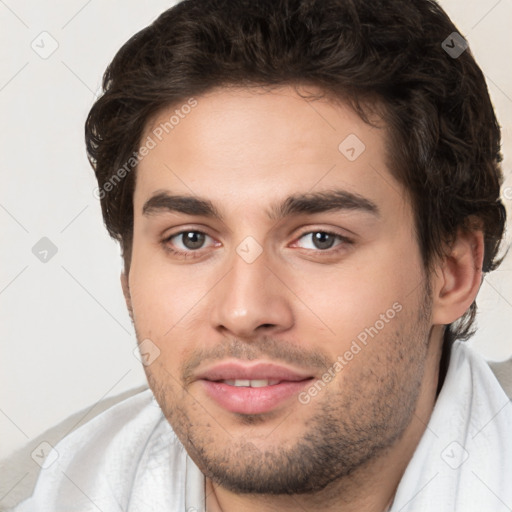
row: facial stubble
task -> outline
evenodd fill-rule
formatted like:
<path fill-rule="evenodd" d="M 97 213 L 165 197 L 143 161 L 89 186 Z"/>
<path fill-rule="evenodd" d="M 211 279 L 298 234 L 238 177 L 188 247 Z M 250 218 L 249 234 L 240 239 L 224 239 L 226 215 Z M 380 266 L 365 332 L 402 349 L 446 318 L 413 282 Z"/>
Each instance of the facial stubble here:
<path fill-rule="evenodd" d="M 389 324 L 354 358 L 366 357 L 363 364 L 352 365 L 340 372 L 345 378 L 333 381 L 307 405 L 297 405 L 297 407 L 315 407 L 314 411 L 304 423 L 304 431 L 292 446 L 284 448 L 282 443 L 272 444 L 272 440 L 287 429 L 287 421 L 297 421 L 294 414 L 284 418 L 263 448 L 259 441 L 242 436 L 234 436 L 189 393 L 183 379 L 180 384 L 158 365 L 145 368 L 149 384 L 169 423 L 193 460 L 209 479 L 232 492 L 272 495 L 311 494 L 325 489 L 329 484 L 347 477 L 389 449 L 402 437 L 414 414 L 421 387 L 429 342 L 431 295 L 426 289 L 423 304 L 416 311 L 416 315 L 402 311 L 401 323 Z M 239 418 L 239 423 L 249 428 L 264 423 L 264 417 Z M 242 344 L 236 340 L 230 349 L 226 349 L 226 356 L 240 357 Z M 246 355 L 255 353 L 254 343 L 242 350 Z M 261 355 L 276 356 L 266 349 Z"/>

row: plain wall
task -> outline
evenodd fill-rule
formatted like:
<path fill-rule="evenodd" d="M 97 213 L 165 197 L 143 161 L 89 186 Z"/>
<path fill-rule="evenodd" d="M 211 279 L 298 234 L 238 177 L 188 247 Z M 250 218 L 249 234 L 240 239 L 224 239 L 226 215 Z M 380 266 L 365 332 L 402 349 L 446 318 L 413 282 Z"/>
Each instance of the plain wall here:
<path fill-rule="evenodd" d="M 85 155 L 83 123 L 100 85 L 101 75 L 117 50 L 131 35 L 148 24 L 173 2 L 163 1 L 114 0 L 107 2 L 76 0 L 66 2 L 29 0 L 0 2 L 1 49 L 0 92 L 2 157 L 0 199 L 0 224 L 2 231 L 2 258 L 0 268 L 0 458 L 7 455 L 65 417 L 98 401 L 144 383 L 146 378 L 132 350 L 137 346 L 120 287 L 121 257 L 117 246 L 108 236 L 103 226 L 99 201 L 92 195 L 96 184 Z M 511 43 L 512 2 L 505 0 L 441 1 L 470 45 L 487 78 L 489 88 L 503 130 L 506 182 L 503 195 L 510 215 L 512 205 L 511 146 L 512 106 L 512 71 L 508 55 Z M 512 355 L 512 256 L 508 257 L 499 270 L 486 277 L 479 295 L 478 333 L 469 343 L 489 360 L 502 360 Z M 31 251 L 46 236 L 58 251 L 44 264 Z M 47 55 L 57 43 L 55 53 Z"/>

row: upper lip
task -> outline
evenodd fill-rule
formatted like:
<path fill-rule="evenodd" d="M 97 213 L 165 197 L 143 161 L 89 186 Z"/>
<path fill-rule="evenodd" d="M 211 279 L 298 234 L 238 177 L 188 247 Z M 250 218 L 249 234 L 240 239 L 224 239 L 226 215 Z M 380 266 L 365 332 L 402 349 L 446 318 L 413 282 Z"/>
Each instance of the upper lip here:
<path fill-rule="evenodd" d="M 197 373 L 197 380 L 219 381 L 226 380 L 267 380 L 290 381 L 301 381 L 312 377 L 312 375 L 281 365 L 273 363 L 255 362 L 248 363 L 234 362 L 221 362 Z"/>

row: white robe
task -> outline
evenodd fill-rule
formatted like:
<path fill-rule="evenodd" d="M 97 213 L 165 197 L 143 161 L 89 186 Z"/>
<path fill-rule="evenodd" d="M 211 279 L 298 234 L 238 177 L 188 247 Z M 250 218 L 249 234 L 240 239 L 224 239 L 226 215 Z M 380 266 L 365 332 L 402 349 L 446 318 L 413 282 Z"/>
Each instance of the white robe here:
<path fill-rule="evenodd" d="M 33 496 L 16 507 L 14 512 L 162 512 L 204 512 L 205 478 L 191 459 L 163 416 L 151 392 L 147 390 L 115 405 L 69 435 L 55 446 L 56 452 L 47 456 L 47 461 L 56 460 L 41 472 Z M 446 378 L 425 431 L 399 484 L 390 512 L 512 512 L 512 403 L 508 398 L 485 361 L 462 342 L 455 342 Z"/>

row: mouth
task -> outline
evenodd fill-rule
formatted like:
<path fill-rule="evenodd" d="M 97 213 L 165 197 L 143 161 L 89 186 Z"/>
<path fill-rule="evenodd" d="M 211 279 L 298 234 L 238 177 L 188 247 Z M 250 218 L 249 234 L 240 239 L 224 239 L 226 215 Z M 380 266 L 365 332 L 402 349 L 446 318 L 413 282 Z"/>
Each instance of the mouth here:
<path fill-rule="evenodd" d="M 236 380 L 230 380 L 218 381 L 231 386 L 240 387 L 248 387 L 259 388 L 268 386 L 272 386 L 280 383 L 281 381 L 273 379 L 272 380 L 268 379 L 254 379 L 250 380 L 246 379 L 240 379 Z"/>
<path fill-rule="evenodd" d="M 279 365 L 263 363 L 255 363 L 248 365 L 237 362 L 219 364 L 204 371 L 197 378 L 207 396 L 223 409 L 229 412 L 241 414 L 263 414 L 284 405 L 297 395 L 313 380 L 313 376 L 300 371 Z"/>

